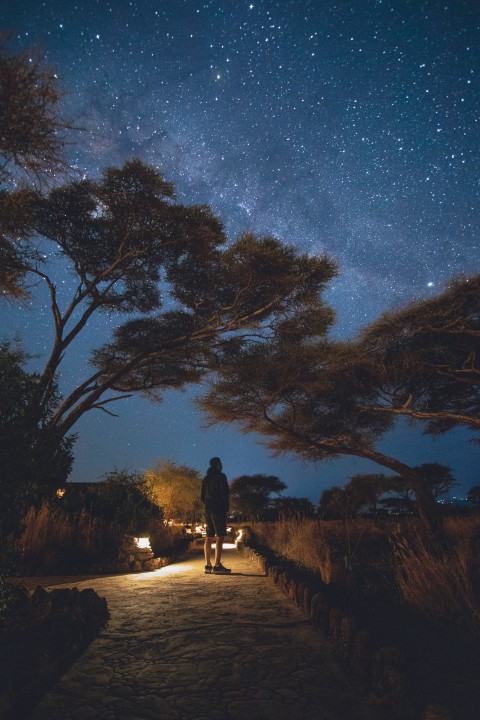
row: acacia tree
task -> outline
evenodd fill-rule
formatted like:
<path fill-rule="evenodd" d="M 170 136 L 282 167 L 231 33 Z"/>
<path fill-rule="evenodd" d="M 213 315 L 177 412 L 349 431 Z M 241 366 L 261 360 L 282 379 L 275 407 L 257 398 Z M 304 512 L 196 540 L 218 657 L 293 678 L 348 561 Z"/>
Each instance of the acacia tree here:
<path fill-rule="evenodd" d="M 467 495 L 468 502 L 477 507 L 480 507 L 480 486 L 473 486 L 468 490 Z"/>
<path fill-rule="evenodd" d="M 34 423 L 42 416 L 65 358 L 86 331 L 93 315 L 104 312 L 120 318 L 111 340 L 93 352 L 91 372 L 64 397 L 44 427 L 39 463 L 48 466 L 48 459 L 83 414 L 95 409 L 111 414 L 111 403 L 136 392 L 158 399 L 164 390 L 199 381 L 223 357 L 255 341 L 259 335 L 272 336 L 285 325 L 302 323 L 306 313 L 321 307 L 320 292 L 336 271 L 329 259 L 304 256 L 271 237 L 260 239 L 248 233 L 227 247 L 221 223 L 206 206 L 182 206 L 175 203 L 173 188 L 158 171 L 134 159 L 120 168 L 107 168 L 100 179 L 74 182 L 47 192 L 30 190 L 27 205 L 29 243 L 39 243 L 39 249 L 49 242 L 52 249 L 41 263 L 32 260 L 25 264 L 30 276 L 43 283 L 49 294 L 54 333 L 51 350 L 27 410 Z M 60 297 L 54 273 L 56 255 L 67 265 L 74 282 L 70 298 Z"/>
<path fill-rule="evenodd" d="M 311 501 L 307 498 L 289 497 L 282 496 L 284 497 L 273 498 L 272 504 L 275 516 L 283 520 L 298 520 L 313 519 L 315 515 L 315 507 Z"/>
<path fill-rule="evenodd" d="M 393 416 L 357 407 L 354 387 L 365 378 L 357 375 L 358 367 L 352 359 L 348 344 L 330 343 L 318 339 L 318 334 L 311 326 L 312 338 L 305 331 L 303 342 L 299 328 L 297 334 L 280 336 L 268 348 L 261 343 L 240 350 L 230 361 L 226 360 L 218 370 L 218 380 L 199 403 L 213 422 L 234 422 L 247 432 L 254 431 L 268 438 L 266 444 L 276 453 L 294 452 L 308 460 L 315 461 L 346 455 L 351 455 L 368 459 L 400 475 L 415 493 L 420 514 L 426 526 L 436 533 L 441 532 L 432 492 L 418 470 L 378 450 L 376 444 L 383 434 L 392 427 Z"/>
<path fill-rule="evenodd" d="M 328 520 L 341 519 L 347 521 L 355 518 L 362 504 L 362 500 L 354 493 L 346 487 L 335 487 L 324 489 L 320 498 L 319 505 L 319 516 L 323 519 Z"/>
<path fill-rule="evenodd" d="M 25 180 L 38 182 L 49 181 L 66 168 L 64 149 L 66 133 L 72 125 L 61 117 L 58 110 L 61 94 L 56 76 L 52 68 L 46 66 L 32 54 L 11 54 L 3 43 L 0 47 L 0 187 L 0 289 L 2 298 L 23 298 L 27 294 L 22 284 L 26 268 L 26 261 L 34 259 L 26 242 L 21 248 L 7 236 L 13 231 L 14 236 L 26 238 L 24 231 L 24 190 L 10 195 L 7 188 Z"/>
<path fill-rule="evenodd" d="M 270 506 L 272 499 L 272 494 L 279 494 L 288 486 L 277 477 L 272 475 L 257 474 L 250 476 L 244 475 L 234 478 L 230 484 L 230 500 L 231 512 L 240 514 L 248 519 L 260 519 Z"/>
<path fill-rule="evenodd" d="M 399 475 L 388 476 L 387 493 L 387 497 L 382 498 L 380 502 L 385 509 L 392 510 L 399 513 L 413 513 L 415 509 L 415 495 L 412 489 L 405 482 Z"/>
<path fill-rule="evenodd" d="M 431 493 L 435 501 L 441 496 L 447 493 L 454 487 L 459 484 L 452 475 L 451 468 L 437 463 L 426 463 L 414 468 L 421 475 L 426 486 L 430 488 Z M 387 508 L 392 508 L 403 512 L 407 511 L 411 512 L 415 510 L 415 501 L 414 494 L 411 489 L 400 476 L 385 476 L 384 489 L 383 494 L 388 493 L 390 496 L 381 500 L 382 505 Z"/>
<path fill-rule="evenodd" d="M 410 304 L 406 308 L 385 314 L 365 329 L 351 349 L 362 372 L 368 380 L 369 395 L 365 403 L 369 410 L 395 416 L 401 416 L 425 422 L 427 433 L 438 434 L 460 425 L 476 431 L 480 426 L 480 275 L 455 281 L 441 294 L 429 300 Z M 360 394 L 358 400 L 360 407 L 363 401 Z M 371 395 L 371 388 L 375 388 L 375 396 Z"/>
<path fill-rule="evenodd" d="M 156 503 L 163 509 L 164 517 L 168 520 L 180 520 L 184 522 L 192 522 L 199 518 L 203 508 L 200 498 L 202 477 L 197 470 L 168 460 L 164 460 L 155 464 L 153 468 L 145 472 L 144 479 L 151 491 Z"/>
<path fill-rule="evenodd" d="M 357 474 L 351 477 L 345 488 L 358 498 L 360 505 L 366 505 L 369 512 L 375 515 L 377 512 L 379 500 L 388 491 L 390 484 L 390 476 L 380 473 L 370 473 L 368 474 Z"/>

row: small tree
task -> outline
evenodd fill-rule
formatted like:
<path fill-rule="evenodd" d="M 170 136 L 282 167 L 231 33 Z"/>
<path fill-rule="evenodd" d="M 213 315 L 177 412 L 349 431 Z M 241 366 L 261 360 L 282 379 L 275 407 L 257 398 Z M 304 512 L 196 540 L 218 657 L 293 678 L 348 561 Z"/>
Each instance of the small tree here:
<path fill-rule="evenodd" d="M 296 520 L 313 519 L 315 515 L 315 507 L 311 501 L 306 498 L 288 497 L 281 497 L 273 499 L 272 504 L 274 512 L 277 518 L 283 520 Z"/>
<path fill-rule="evenodd" d="M 162 460 L 156 464 L 152 470 L 147 470 L 144 475 L 145 481 L 150 489 L 156 502 L 162 509 L 166 520 L 177 520 L 185 523 L 194 521 L 200 517 L 203 509 L 200 499 L 202 477 L 197 470 L 168 460 Z"/>
<path fill-rule="evenodd" d="M 343 487 L 333 487 L 322 492 L 319 503 L 319 518 L 326 520 L 332 520 L 341 519 L 346 521 L 356 518 L 359 510 L 363 503 L 363 499 L 350 487 L 347 486 Z"/>
<path fill-rule="evenodd" d="M 380 473 L 376 474 L 372 473 L 370 474 L 358 474 L 351 477 L 349 482 L 346 487 L 346 490 L 356 497 L 361 505 L 366 505 L 368 510 L 371 514 L 376 515 L 380 498 L 388 491 L 389 485 L 390 477 Z"/>
<path fill-rule="evenodd" d="M 158 520 L 162 518 L 162 514 L 154 500 L 151 489 L 141 474 L 124 469 L 116 469 L 103 475 L 100 482 L 90 485 L 87 492 L 86 500 L 87 510 L 94 516 L 100 516 L 105 522 L 110 523 L 121 531 L 130 533 L 145 532 L 152 520 Z"/>
<path fill-rule="evenodd" d="M 412 514 L 416 511 L 415 495 L 413 491 L 401 476 L 388 476 L 387 489 L 387 497 L 382 498 L 380 502 L 385 509 L 402 514 Z"/>
<path fill-rule="evenodd" d="M 480 486 L 475 486 L 471 488 L 470 488 L 467 493 L 467 499 L 469 503 L 475 506 L 480 508 Z"/>
<path fill-rule="evenodd" d="M 435 463 L 427 463 L 416 467 L 416 470 L 424 477 L 427 484 L 430 489 L 435 500 L 449 492 L 454 487 L 458 486 L 458 483 L 452 474 L 450 467 Z"/>
<path fill-rule="evenodd" d="M 441 496 L 447 493 L 458 484 L 453 476 L 449 467 L 434 463 L 427 463 L 415 467 L 414 470 L 420 474 L 425 485 L 428 489 L 435 501 Z M 401 476 L 385 476 L 385 492 L 395 494 L 380 501 L 385 508 L 392 508 L 399 512 L 413 512 L 418 511 L 414 493 Z"/>
<path fill-rule="evenodd" d="M 276 476 L 260 474 L 250 476 L 244 475 L 233 479 L 230 484 L 230 509 L 232 513 L 241 515 L 250 520 L 254 519 L 259 520 L 270 507 L 272 502 L 272 495 L 281 493 L 288 486 Z"/>

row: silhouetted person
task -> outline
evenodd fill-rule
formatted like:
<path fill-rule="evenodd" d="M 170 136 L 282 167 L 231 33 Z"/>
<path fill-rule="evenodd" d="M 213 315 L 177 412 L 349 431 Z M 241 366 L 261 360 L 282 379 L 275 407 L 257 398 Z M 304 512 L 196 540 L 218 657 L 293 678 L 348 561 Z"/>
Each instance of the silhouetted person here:
<path fill-rule="evenodd" d="M 222 574 L 231 573 L 230 569 L 224 567 L 221 562 L 221 558 L 224 538 L 227 533 L 227 515 L 229 508 L 229 488 L 226 476 L 222 471 L 222 464 L 220 458 L 215 457 L 210 460 L 210 466 L 202 482 L 201 499 L 205 506 L 206 528 L 206 536 L 204 548 L 205 558 L 205 573 Z M 212 543 L 214 537 L 216 543 L 215 554 L 215 563 L 213 567 L 211 563 Z"/>

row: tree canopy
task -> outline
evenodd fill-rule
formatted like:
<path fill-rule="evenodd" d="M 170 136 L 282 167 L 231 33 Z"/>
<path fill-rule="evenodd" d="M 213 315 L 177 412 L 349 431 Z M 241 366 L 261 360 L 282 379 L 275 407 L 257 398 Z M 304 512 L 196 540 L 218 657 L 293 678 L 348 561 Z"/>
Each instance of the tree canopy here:
<path fill-rule="evenodd" d="M 155 169 L 133 159 L 120 168 L 107 168 L 98 181 L 82 180 L 45 191 L 33 189 L 22 195 L 25 211 L 22 217 L 24 235 L 28 233 L 30 246 L 50 242 L 53 250 L 39 259 L 25 259 L 25 272 L 44 283 L 48 291 L 55 333 L 49 355 L 27 412 L 36 423 L 48 404 L 56 378 L 75 341 L 84 333 L 93 314 L 107 312 L 120 318 L 111 339 L 92 353 L 92 371 L 64 397 L 45 424 L 43 436 L 46 456 L 86 412 L 95 409 L 111 413 L 111 403 L 135 391 L 157 400 L 166 388 L 180 388 L 199 379 L 235 348 L 246 347 L 260 336 L 267 338 L 305 321 L 306 314 L 320 305 L 319 293 L 335 272 L 334 264 L 326 258 L 311 258 L 270 237 L 260 238 L 248 233 L 227 246 L 221 223 L 206 206 L 183 206 L 175 203 L 173 186 Z M 60 300 L 55 272 L 55 255 L 66 261 L 74 281 L 70 298 Z M 17 242 L 12 229 L 11 243 Z"/>
<path fill-rule="evenodd" d="M 181 521 L 185 523 L 194 521 L 200 518 L 203 508 L 200 498 L 202 477 L 198 471 L 185 465 L 181 465 L 169 460 L 161 460 L 152 469 L 145 472 L 144 478 L 157 504 L 162 508 L 165 519 Z"/>
<path fill-rule="evenodd" d="M 250 520 L 257 519 L 261 519 L 265 512 L 271 507 L 272 499 L 272 495 L 281 493 L 287 486 L 276 476 L 260 474 L 250 476 L 244 475 L 234 478 L 230 484 L 230 509 L 233 514 L 238 514 Z"/>
<path fill-rule="evenodd" d="M 61 96 L 55 71 L 45 65 L 31 53 L 9 53 L 4 41 L 0 48 L 0 183 L 4 183 L 15 173 L 22 171 L 36 178 L 52 174 L 65 167 L 64 144 L 66 130 L 70 128 L 70 124 L 61 118 L 58 111 L 58 106 Z"/>
<path fill-rule="evenodd" d="M 71 124 L 60 116 L 59 103 L 61 96 L 56 75 L 53 69 L 46 66 L 32 53 L 10 53 L 4 41 L 0 46 L 0 291 L 0 298 L 23 298 L 28 294 L 23 284 L 27 260 L 39 259 L 34 250 L 25 242 L 19 246 L 18 239 L 26 240 L 25 226 L 25 182 L 36 182 L 53 181 L 57 175 L 66 169 L 64 149 L 67 130 L 71 129 Z M 17 188 L 17 192 L 12 195 L 8 193 L 8 186 Z"/>
<path fill-rule="evenodd" d="M 308 460 L 315 461 L 343 455 L 352 455 L 371 460 L 400 475 L 415 492 L 423 521 L 433 529 L 438 525 L 432 493 L 417 470 L 398 459 L 382 453 L 376 446 L 383 434 L 393 426 L 394 417 L 357 406 L 355 390 L 360 382 L 364 387 L 364 377 L 357 375 L 356 356 L 350 352 L 349 344 L 331 342 L 325 337 L 318 337 L 318 329 L 327 328 L 330 318 L 328 314 L 316 317 L 317 327 L 308 325 L 301 339 L 302 328 L 297 329 L 297 337 L 279 336 L 267 347 L 261 343 L 241 349 L 218 369 L 218 379 L 200 402 L 200 406 L 205 410 L 213 422 L 234 422 L 247 432 L 255 431 L 267 438 L 266 443 L 275 453 L 294 452 Z"/>
<path fill-rule="evenodd" d="M 431 299 L 413 303 L 402 309 L 387 313 L 364 329 L 355 348 L 358 359 L 376 392 L 373 402 L 368 403 L 368 409 L 396 416 L 403 416 L 424 422 L 427 433 L 438 434 L 460 424 L 474 431 L 480 429 L 480 275 L 453 281 L 444 292 Z"/>

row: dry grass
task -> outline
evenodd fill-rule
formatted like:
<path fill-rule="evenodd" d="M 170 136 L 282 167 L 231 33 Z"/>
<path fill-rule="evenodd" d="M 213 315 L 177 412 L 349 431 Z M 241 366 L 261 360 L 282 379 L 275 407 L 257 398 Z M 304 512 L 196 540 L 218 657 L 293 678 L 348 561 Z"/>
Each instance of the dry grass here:
<path fill-rule="evenodd" d="M 364 594 L 379 595 L 401 603 L 432 620 L 446 622 L 471 632 L 480 633 L 480 516 L 445 518 L 444 528 L 448 541 L 447 550 L 428 540 L 418 520 L 406 520 L 402 522 L 386 522 L 377 526 L 367 520 L 349 522 L 335 521 L 328 522 L 313 520 L 253 524 L 252 529 L 259 542 L 269 547 L 277 553 L 319 574 L 324 582 L 341 587 L 354 588 Z"/>
<path fill-rule="evenodd" d="M 100 571 L 102 566 L 107 567 L 116 560 L 121 540 L 125 533 L 133 532 L 132 528 L 122 526 L 114 521 L 106 522 L 100 517 L 93 517 L 83 509 L 73 513 L 45 503 L 38 508 L 31 507 L 23 521 L 25 529 L 17 544 L 20 554 L 20 562 L 22 573 L 26 575 L 59 574 L 71 574 L 77 572 Z M 176 547 L 180 536 L 179 529 L 166 527 L 162 521 L 152 521 L 148 529 L 152 547 L 156 556 L 169 555 L 172 549 Z"/>
<path fill-rule="evenodd" d="M 340 521 L 296 520 L 286 520 L 273 523 L 256 523 L 251 527 L 259 541 L 281 555 L 302 565 L 309 570 L 320 574 L 323 581 L 327 583 L 340 582 L 353 564 L 359 561 L 364 549 L 387 537 L 384 530 L 370 522 L 362 520 L 346 522 Z"/>
<path fill-rule="evenodd" d="M 444 528 L 449 540 L 447 550 L 428 539 L 418 526 L 408 528 L 408 532 L 401 535 L 397 532 L 392 542 L 396 581 L 404 602 L 409 607 L 429 618 L 448 622 L 468 632 L 480 633 L 479 572 L 478 541 L 480 537 L 480 517 L 468 517 L 464 518 L 446 518 Z"/>
<path fill-rule="evenodd" d="M 61 573 L 82 570 L 105 559 L 110 559 L 118 545 L 118 533 L 114 528 L 103 523 L 97 518 L 92 518 L 84 509 L 72 514 L 44 503 L 38 509 L 31 506 L 24 520 L 25 529 L 18 543 L 21 553 L 21 562 L 24 572 L 35 574 Z"/>

